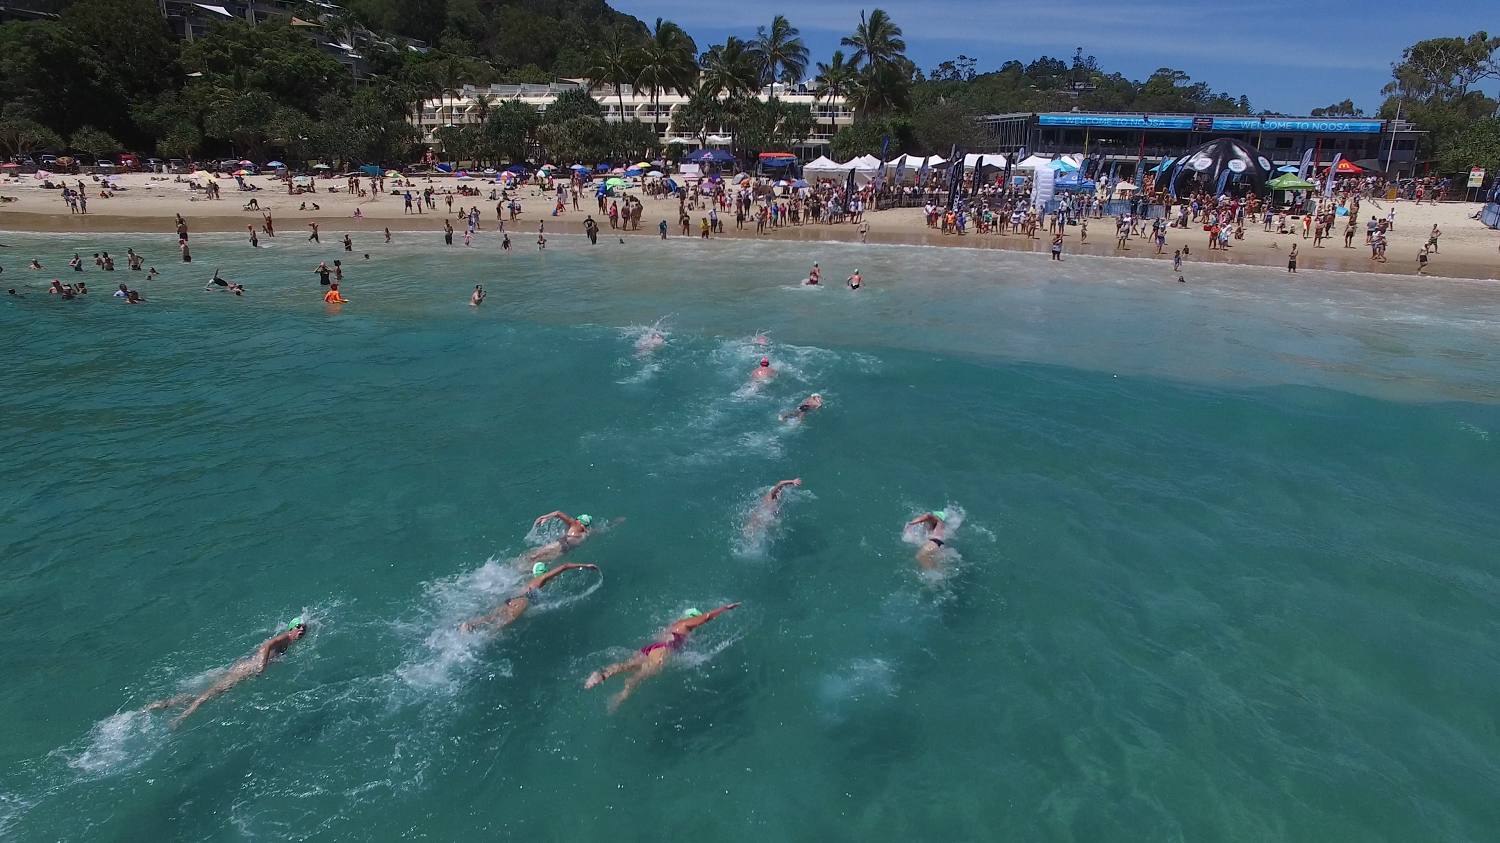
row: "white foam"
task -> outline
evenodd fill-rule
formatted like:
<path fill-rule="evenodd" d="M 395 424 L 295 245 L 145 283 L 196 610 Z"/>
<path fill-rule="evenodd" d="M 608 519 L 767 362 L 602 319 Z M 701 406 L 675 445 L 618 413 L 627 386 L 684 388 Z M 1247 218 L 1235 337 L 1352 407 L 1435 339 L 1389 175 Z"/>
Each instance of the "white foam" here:
<path fill-rule="evenodd" d="M 75 755 L 63 754 L 69 767 L 91 777 L 102 777 L 114 775 L 134 769 L 150 758 L 165 742 L 169 730 L 164 720 L 139 711 L 119 712 L 95 724 L 91 730 L 85 747 Z"/>

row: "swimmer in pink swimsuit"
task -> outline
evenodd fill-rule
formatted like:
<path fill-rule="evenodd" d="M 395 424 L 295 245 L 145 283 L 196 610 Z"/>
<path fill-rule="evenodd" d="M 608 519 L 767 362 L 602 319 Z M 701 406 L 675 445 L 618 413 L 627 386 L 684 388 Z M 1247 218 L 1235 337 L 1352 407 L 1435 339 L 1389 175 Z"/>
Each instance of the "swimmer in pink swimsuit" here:
<path fill-rule="evenodd" d="M 590 689 L 621 673 L 633 673 L 620 692 L 610 699 L 609 708 L 611 712 L 644 680 L 660 672 L 665 666 L 671 654 L 681 649 L 685 644 L 692 630 L 714 619 L 719 615 L 740 605 L 736 602 L 706 612 L 690 609 L 665 629 L 656 641 L 642 648 L 629 659 L 593 673 L 587 678 L 584 688 Z"/>

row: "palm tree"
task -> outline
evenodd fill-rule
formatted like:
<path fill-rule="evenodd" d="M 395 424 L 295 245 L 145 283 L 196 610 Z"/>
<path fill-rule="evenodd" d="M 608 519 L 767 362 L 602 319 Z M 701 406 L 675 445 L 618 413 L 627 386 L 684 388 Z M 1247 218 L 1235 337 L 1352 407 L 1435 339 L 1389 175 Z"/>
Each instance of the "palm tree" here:
<path fill-rule="evenodd" d="M 861 22 L 852 37 L 841 38 L 841 45 L 855 47 L 851 63 L 857 64 L 863 61 L 870 67 L 906 60 L 904 54 L 906 46 L 901 38 L 902 30 L 894 24 L 884 11 L 877 7 L 867 17 L 861 12 Z"/>
<path fill-rule="evenodd" d="M 603 42 L 594 48 L 589 57 L 589 65 L 583 73 L 593 88 L 611 84 L 616 92 L 621 121 L 624 119 L 622 86 L 633 83 L 636 78 L 640 60 L 637 47 L 628 37 L 623 27 L 618 26 L 608 31 Z"/>
<path fill-rule="evenodd" d="M 726 93 L 731 97 L 757 90 L 760 86 L 761 71 L 755 56 L 745 42 L 731 35 L 724 44 L 713 46 L 702 58 L 704 84 L 715 95 Z"/>
<path fill-rule="evenodd" d="M 653 130 L 659 123 L 659 99 L 662 92 L 673 91 L 686 95 L 694 86 L 699 75 L 695 57 L 696 46 L 688 35 L 674 23 L 658 18 L 652 35 L 639 53 L 640 69 L 634 83 L 636 88 L 649 90 L 652 100 Z"/>
<path fill-rule="evenodd" d="M 791 25 L 783 15 L 776 15 L 769 29 L 762 27 L 757 27 L 757 37 L 749 46 L 762 68 L 762 86 L 779 81 L 789 85 L 798 83 L 803 77 L 808 61 L 808 50 L 799 36 L 799 31 Z"/>
<path fill-rule="evenodd" d="M 813 93 L 815 101 L 826 100 L 831 102 L 848 97 L 852 86 L 857 82 L 860 68 L 856 62 L 845 63 L 843 51 L 835 50 L 832 55 L 830 63 L 818 62 Z M 836 129 L 836 116 L 833 121 Z"/>
<path fill-rule="evenodd" d="M 487 119 L 497 99 L 493 94 L 485 93 L 483 94 L 477 94 L 473 99 L 473 105 L 480 123 L 484 123 Z"/>

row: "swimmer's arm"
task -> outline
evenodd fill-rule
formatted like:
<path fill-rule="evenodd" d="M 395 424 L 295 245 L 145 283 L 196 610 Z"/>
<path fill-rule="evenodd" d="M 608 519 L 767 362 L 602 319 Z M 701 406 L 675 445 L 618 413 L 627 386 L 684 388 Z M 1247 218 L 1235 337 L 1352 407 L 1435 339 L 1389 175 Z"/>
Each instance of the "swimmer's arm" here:
<path fill-rule="evenodd" d="M 915 526 L 921 524 L 930 524 L 932 517 L 929 513 L 925 515 L 919 516 L 907 522 L 906 526 Z"/>
<path fill-rule="evenodd" d="M 598 570 L 597 566 L 592 564 L 566 563 L 555 568 L 538 577 L 534 578 L 528 585 L 533 588 L 539 588 L 545 585 L 548 581 L 566 571 L 574 569 L 589 569 Z"/>
<path fill-rule="evenodd" d="M 699 616 L 681 621 L 680 623 L 685 631 L 690 630 L 707 623 L 721 614 L 737 607 L 742 603 L 737 602 L 713 609 Z"/>

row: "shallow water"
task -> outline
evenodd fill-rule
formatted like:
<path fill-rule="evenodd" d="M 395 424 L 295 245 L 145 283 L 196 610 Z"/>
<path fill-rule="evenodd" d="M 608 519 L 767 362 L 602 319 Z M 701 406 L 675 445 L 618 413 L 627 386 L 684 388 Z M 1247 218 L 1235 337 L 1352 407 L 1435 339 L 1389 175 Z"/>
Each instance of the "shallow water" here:
<path fill-rule="evenodd" d="M 503 254 L 489 233 L 467 249 L 404 233 L 392 247 L 359 237 L 340 313 L 322 305 L 313 266 L 346 254 L 285 236 L 259 253 L 233 238 L 196 237 L 191 267 L 159 236 L 5 237 L 4 286 L 31 283 L 31 298 L 0 305 L 0 477 L 0 723 L 0 837 L 19 840 L 657 840 L 690 835 L 726 840 L 1490 841 L 1500 826 L 1500 515 L 1500 286 L 1218 266 L 1179 285 L 1164 264 L 913 247 L 553 239 L 544 255 L 522 236 Z M 547 538 L 531 520 L 556 508 L 624 521 L 569 555 L 603 570 L 561 576 L 520 623 L 496 637 L 460 635 L 455 626 L 511 594 L 521 575 L 510 559 Z M 669 669 L 608 715 L 606 690 L 582 691 L 585 676 L 643 644 L 686 607 L 745 604 L 704 629 Z M 267 671 L 208 704 L 175 731 L 139 706 L 206 683 L 300 612 L 313 632 Z M 138 248 L 167 275 L 89 272 L 87 300 L 59 302 L 24 265 Z M 964 513 L 940 575 L 921 575 L 901 524 L 939 506 Z M 745 531 L 760 494 L 787 478 L 804 478 L 771 521 Z M 860 267 L 868 290 L 797 287 L 814 259 L 833 283 Z M 828 402 L 802 424 L 776 421 L 811 391 Z M 246 297 L 201 290 L 218 262 Z M 765 352 L 781 376 L 753 389 L 746 374 Z M 151 301 L 134 308 L 106 296 L 123 279 Z M 482 309 L 465 306 L 474 282 L 491 291 Z M 653 325 L 668 341 L 652 352 L 638 344 Z"/>

